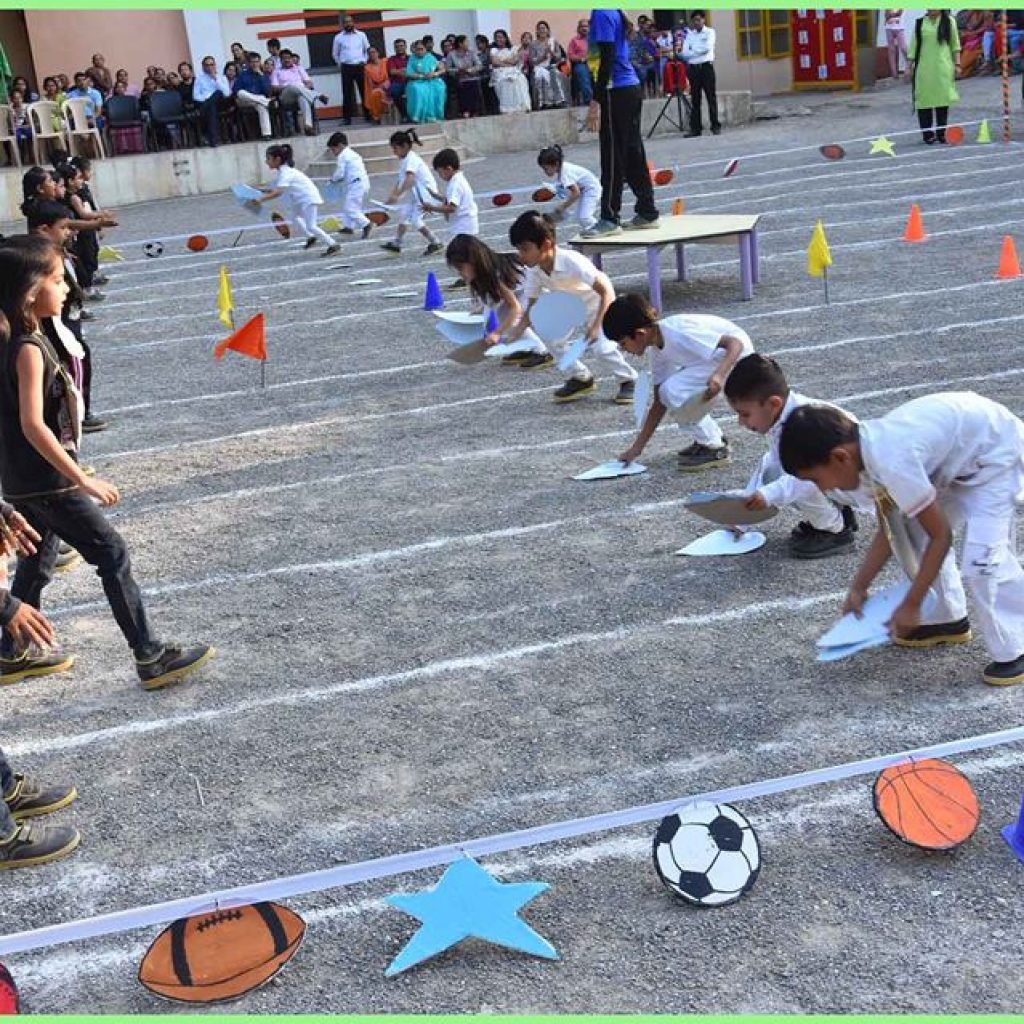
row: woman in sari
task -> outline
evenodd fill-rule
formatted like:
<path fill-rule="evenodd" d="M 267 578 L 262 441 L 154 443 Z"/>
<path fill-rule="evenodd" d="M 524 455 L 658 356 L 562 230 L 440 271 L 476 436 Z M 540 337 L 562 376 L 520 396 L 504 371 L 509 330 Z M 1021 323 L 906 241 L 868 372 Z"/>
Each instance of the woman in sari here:
<path fill-rule="evenodd" d="M 371 123 L 379 124 L 385 111 L 391 105 L 390 80 L 386 63 L 382 60 L 376 48 L 369 47 L 364 72 L 364 82 L 362 91 L 364 111 Z"/>
<path fill-rule="evenodd" d="M 433 55 L 426 50 L 422 40 L 418 40 L 413 43 L 413 52 L 406 67 L 406 110 L 411 121 L 418 123 L 443 120 L 446 97 L 446 88 L 444 80 L 444 70 Z"/>
<path fill-rule="evenodd" d="M 521 55 L 512 47 L 506 31 L 500 29 L 495 31 L 493 39 L 494 44 L 490 52 L 491 72 L 491 82 L 498 97 L 500 113 L 531 112 L 531 103 L 528 82 L 521 69 Z"/>
<path fill-rule="evenodd" d="M 568 106 L 568 81 L 557 69 L 561 54 L 557 43 L 552 39 L 548 23 L 542 20 L 537 22 L 535 38 L 529 46 L 530 63 L 533 72 L 532 79 L 534 106 L 538 109 Z"/>

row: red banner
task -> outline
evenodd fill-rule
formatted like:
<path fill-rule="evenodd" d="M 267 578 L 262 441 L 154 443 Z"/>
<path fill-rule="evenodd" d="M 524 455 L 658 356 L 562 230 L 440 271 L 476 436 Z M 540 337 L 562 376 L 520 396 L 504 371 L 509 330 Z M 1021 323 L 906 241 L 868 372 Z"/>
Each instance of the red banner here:
<path fill-rule="evenodd" d="M 793 84 L 795 89 L 808 88 L 857 87 L 857 78 L 854 11 L 820 10 L 793 10 L 791 19 Z"/>

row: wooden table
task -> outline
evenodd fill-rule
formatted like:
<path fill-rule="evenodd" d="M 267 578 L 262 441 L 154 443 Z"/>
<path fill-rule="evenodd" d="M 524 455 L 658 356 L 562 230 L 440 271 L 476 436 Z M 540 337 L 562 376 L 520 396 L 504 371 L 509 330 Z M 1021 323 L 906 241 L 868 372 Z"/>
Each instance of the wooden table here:
<path fill-rule="evenodd" d="M 662 216 L 657 228 L 633 231 L 590 239 L 577 236 L 567 243 L 588 257 L 601 270 L 603 253 L 634 248 L 646 249 L 651 303 L 660 311 L 662 307 L 660 264 L 661 250 L 667 246 L 675 246 L 677 280 L 686 281 L 685 243 L 699 243 L 721 244 L 736 240 L 738 244 L 741 282 L 744 300 L 753 299 L 753 286 L 759 282 L 760 275 L 757 227 L 760 215 L 716 215 L 684 214 L 677 216 Z"/>

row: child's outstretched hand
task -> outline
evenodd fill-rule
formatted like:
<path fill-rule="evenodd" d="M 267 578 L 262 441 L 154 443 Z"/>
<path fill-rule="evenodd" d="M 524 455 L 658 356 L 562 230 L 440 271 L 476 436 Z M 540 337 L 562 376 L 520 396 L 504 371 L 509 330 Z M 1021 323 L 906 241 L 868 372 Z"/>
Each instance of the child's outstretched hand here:
<path fill-rule="evenodd" d="M 745 506 L 748 510 L 757 511 L 768 508 L 768 503 L 763 494 L 759 490 L 745 500 Z"/>
<path fill-rule="evenodd" d="M 920 607 L 904 600 L 896 609 L 887 624 L 891 636 L 896 637 L 907 636 L 920 626 L 921 618 Z"/>
<path fill-rule="evenodd" d="M 862 618 L 863 614 L 863 606 L 868 597 L 868 591 L 851 587 L 842 606 L 842 614 L 846 614 L 853 613 L 856 618 Z"/>
<path fill-rule="evenodd" d="M 635 443 L 631 447 L 627 449 L 618 456 L 618 460 L 624 464 L 630 464 L 636 461 L 642 452 L 642 447 Z"/>
<path fill-rule="evenodd" d="M 6 627 L 17 645 L 21 648 L 33 643 L 43 648 L 48 648 L 54 643 L 55 635 L 52 625 L 43 613 L 24 601 L 17 610 Z"/>
<path fill-rule="evenodd" d="M 261 199 L 251 198 L 244 203 L 245 208 L 253 212 L 259 212 L 261 208 Z"/>
<path fill-rule="evenodd" d="M 723 384 L 717 373 L 711 376 L 708 380 L 705 392 L 705 398 L 708 402 L 718 396 L 722 390 Z"/>
<path fill-rule="evenodd" d="M 499 331 L 493 331 L 486 334 L 483 340 L 487 347 L 491 347 L 499 343 L 501 337 Z"/>
<path fill-rule="evenodd" d="M 21 555 L 28 556 L 36 552 L 36 543 L 40 541 L 40 536 L 28 523 L 23 516 L 11 508 L 6 515 L 0 517 L 0 552 L 9 555 Z"/>
<path fill-rule="evenodd" d="M 118 502 L 120 497 L 118 489 L 112 484 L 98 478 L 87 478 L 84 482 L 79 484 L 79 488 L 86 494 L 97 499 L 102 507 L 112 506 Z"/>

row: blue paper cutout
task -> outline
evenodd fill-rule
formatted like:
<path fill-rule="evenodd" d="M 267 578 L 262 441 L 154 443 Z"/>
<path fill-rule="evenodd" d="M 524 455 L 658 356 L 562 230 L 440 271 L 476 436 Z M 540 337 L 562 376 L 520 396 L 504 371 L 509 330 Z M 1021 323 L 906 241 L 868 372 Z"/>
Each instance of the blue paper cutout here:
<path fill-rule="evenodd" d="M 568 372 L 577 361 L 586 353 L 588 346 L 587 338 L 579 338 L 568 346 L 564 351 L 557 362 L 557 367 L 560 372 Z"/>
<path fill-rule="evenodd" d="M 516 915 L 519 910 L 551 886 L 544 882 L 501 883 L 471 858 L 467 857 L 450 864 L 434 888 L 411 894 L 397 894 L 387 897 L 386 902 L 421 921 L 421 926 L 387 968 L 385 976 L 393 976 L 472 937 L 548 959 L 560 959 L 555 948 Z"/>

